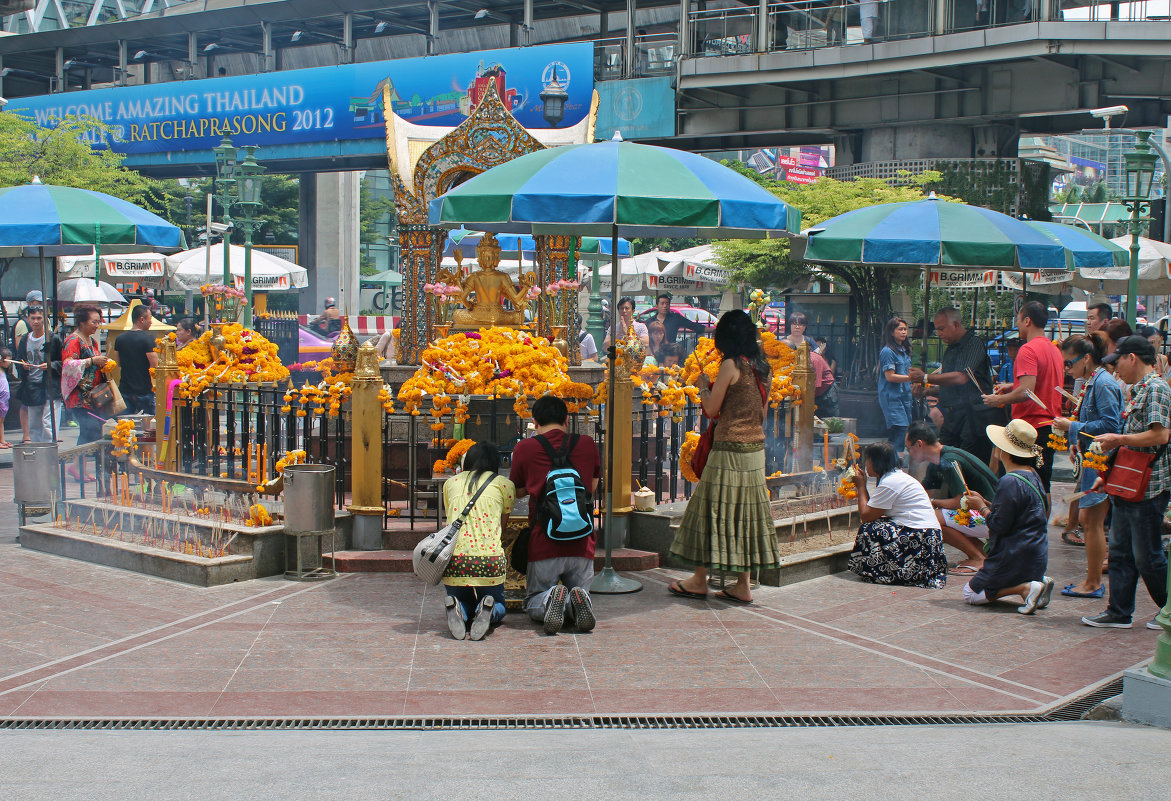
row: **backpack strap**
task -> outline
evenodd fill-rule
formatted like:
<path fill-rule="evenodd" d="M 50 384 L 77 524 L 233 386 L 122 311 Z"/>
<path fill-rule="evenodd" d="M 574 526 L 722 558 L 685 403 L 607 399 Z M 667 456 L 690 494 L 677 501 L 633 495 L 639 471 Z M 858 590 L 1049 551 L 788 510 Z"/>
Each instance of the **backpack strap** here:
<path fill-rule="evenodd" d="M 533 438 L 539 442 L 551 461 L 551 467 L 555 468 L 569 464 L 569 455 L 576 446 L 580 438 L 579 434 L 570 434 L 566 431 L 560 451 L 555 451 L 547 438 L 543 435 L 537 435 Z"/>

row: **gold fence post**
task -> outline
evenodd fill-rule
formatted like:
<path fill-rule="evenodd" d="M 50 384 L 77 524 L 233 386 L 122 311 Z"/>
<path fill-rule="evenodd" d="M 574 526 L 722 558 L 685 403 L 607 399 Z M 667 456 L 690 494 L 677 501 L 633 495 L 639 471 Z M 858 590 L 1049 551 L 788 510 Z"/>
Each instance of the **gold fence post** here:
<path fill-rule="evenodd" d="M 385 511 L 382 494 L 382 407 L 379 396 L 383 381 L 379 366 L 379 356 L 372 342 L 368 341 L 359 348 L 352 386 L 351 406 L 351 503 L 347 508 L 353 515 L 353 548 L 360 550 L 380 550 L 382 546 L 382 521 Z"/>
<path fill-rule="evenodd" d="M 169 436 L 164 438 L 165 423 L 167 412 L 167 395 L 170 382 L 181 377 L 177 361 L 175 342 L 168 337 L 161 337 L 162 351 L 155 369 L 156 420 L 155 443 L 155 462 L 160 469 L 176 472 L 178 463 L 177 452 L 179 417 L 175 408 L 171 412 L 171 423 Z"/>
<path fill-rule="evenodd" d="M 793 373 L 793 382 L 801 392 L 801 399 L 797 409 L 797 421 L 794 448 L 795 457 L 794 464 L 794 472 L 807 472 L 812 470 L 814 414 L 815 399 L 814 392 L 815 383 L 811 368 L 808 342 L 802 342 L 798 347 L 795 367 Z"/>

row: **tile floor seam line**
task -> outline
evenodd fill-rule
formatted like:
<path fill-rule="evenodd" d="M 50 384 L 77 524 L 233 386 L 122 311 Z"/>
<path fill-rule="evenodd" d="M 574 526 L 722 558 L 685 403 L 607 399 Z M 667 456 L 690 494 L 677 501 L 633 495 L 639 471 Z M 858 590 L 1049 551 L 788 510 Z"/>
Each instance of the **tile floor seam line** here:
<path fill-rule="evenodd" d="M 762 684 L 777 703 L 783 705 L 783 703 L 776 693 L 771 685 L 760 673 L 755 663 L 744 651 L 743 647 L 740 643 L 733 635 L 722 618 L 718 618 L 722 629 L 735 646 L 740 654 L 748 663 L 752 667 L 753 671 Z"/>
<path fill-rule="evenodd" d="M 598 709 L 589 678 L 588 671 L 584 662 L 584 658 L 580 647 L 579 634 L 572 635 L 576 653 L 577 653 L 582 672 L 583 678 L 585 681 L 590 700 L 590 704 L 594 714 L 598 714 Z"/>
<path fill-rule="evenodd" d="M 891 654 L 823 632 L 773 617 L 760 611 L 744 607 L 737 607 L 725 602 L 708 600 L 710 602 L 723 603 L 725 609 L 735 609 L 766 620 L 882 657 L 909 666 L 942 674 L 981 688 L 1024 701 L 1036 704 L 1048 703 L 1045 699 L 1026 696 L 938 668 L 918 663 L 904 657 Z M 1035 691 L 1051 697 L 1056 695 L 1039 689 L 1025 686 L 1018 683 L 988 675 L 989 679 Z M 898 649 L 930 661 L 938 661 L 933 658 L 904 649 Z M 759 607 L 779 615 L 786 615 L 767 607 Z M 645 577 L 660 584 L 667 584 L 649 576 Z M 953 665 L 957 670 L 968 670 L 961 666 Z M 976 671 L 968 671 L 978 675 L 986 675 Z M 788 615 L 799 620 L 798 616 Z"/>
<path fill-rule="evenodd" d="M 417 650 L 422 629 L 422 619 L 426 609 L 427 595 L 430 585 L 424 582 L 422 596 L 419 603 L 419 611 L 416 623 L 416 629 L 411 649 L 411 659 L 408 669 L 407 680 L 403 692 L 402 715 L 406 716 L 411 690 L 411 682 L 413 675 L 413 669 L 416 659 Z"/>
<path fill-rule="evenodd" d="M 37 678 L 18 686 L 0 690 L 0 696 L 23 689 L 38 683 L 47 683 L 54 679 L 76 671 L 91 667 L 135 651 L 161 643 L 166 641 L 201 629 L 254 611 L 270 603 L 269 601 L 206 622 L 186 629 L 162 636 L 148 642 L 142 643 L 108 655 L 60 671 L 43 678 Z M 310 591 L 321 585 L 310 585 L 282 596 L 282 600 Z"/>
<path fill-rule="evenodd" d="M 240 669 L 263 634 L 268 624 L 276 614 L 279 609 L 280 603 L 270 603 L 270 614 L 263 624 L 258 630 L 248 648 L 243 655 L 214 701 L 209 708 L 209 715 L 213 715 L 216 706 L 224 696 Z"/>
<path fill-rule="evenodd" d="M 819 626 L 848 637 L 864 641 L 875 645 L 909 654 L 992 680 L 1000 682 L 1023 689 L 1032 690 L 1054 698 L 1058 697 L 1056 694 L 960 664 L 938 657 L 930 656 L 907 648 L 843 629 L 793 613 L 762 606 L 761 608 L 776 614 L 791 618 L 810 626 Z M 666 584 L 670 582 L 663 582 L 648 576 L 659 583 Z M 996 637 L 1000 634 L 990 634 L 989 637 Z M 655 572 L 661 572 L 663 568 L 658 568 Z M 947 671 L 940 671 L 949 676 Z M 838 639 L 832 636 L 831 639 Z"/>
<path fill-rule="evenodd" d="M 48 661 L 36 666 L 5 676 L 0 677 L 0 684 L 23 675 L 67 661 L 157 632 L 244 603 L 281 591 L 284 587 L 266 591 L 250 598 L 243 599 L 219 606 L 141 631 L 76 653 Z M 57 626 L 69 631 L 75 631 L 69 627 Z"/>

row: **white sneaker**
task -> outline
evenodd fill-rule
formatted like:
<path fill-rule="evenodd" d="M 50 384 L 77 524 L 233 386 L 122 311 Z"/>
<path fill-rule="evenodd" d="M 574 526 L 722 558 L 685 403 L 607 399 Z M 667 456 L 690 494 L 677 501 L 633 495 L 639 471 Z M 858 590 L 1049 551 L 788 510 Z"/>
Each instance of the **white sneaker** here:
<path fill-rule="evenodd" d="M 1055 584 L 1052 578 L 1044 575 L 1042 581 L 1045 585 L 1037 604 L 1036 609 L 1044 609 L 1049 605 L 1051 597 Z"/>
<path fill-rule="evenodd" d="M 1037 581 L 1031 581 L 1027 592 L 1024 605 L 1018 607 L 1017 611 L 1021 614 L 1026 615 L 1030 615 L 1034 613 L 1037 608 L 1041 597 L 1044 592 L 1047 585 L 1043 582 Z"/>
<path fill-rule="evenodd" d="M 1158 631 L 1162 631 L 1163 627 L 1157 622 L 1157 616 L 1150 620 L 1145 624 L 1147 629 Z"/>

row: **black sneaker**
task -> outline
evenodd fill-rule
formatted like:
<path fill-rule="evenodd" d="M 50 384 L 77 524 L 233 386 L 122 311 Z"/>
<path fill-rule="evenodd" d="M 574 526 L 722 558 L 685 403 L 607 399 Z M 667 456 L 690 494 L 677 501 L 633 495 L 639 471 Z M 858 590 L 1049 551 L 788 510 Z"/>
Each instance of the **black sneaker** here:
<path fill-rule="evenodd" d="M 578 632 L 588 632 L 593 630 L 596 624 L 596 620 L 592 610 L 592 602 L 587 592 L 583 588 L 575 587 L 569 592 L 570 607 Z"/>
<path fill-rule="evenodd" d="M 1103 628 L 1113 628 L 1128 629 L 1132 627 L 1132 620 L 1117 617 L 1108 612 L 1106 612 L 1095 617 L 1082 617 L 1081 622 L 1087 626 Z"/>
<path fill-rule="evenodd" d="M 480 603 L 469 629 L 469 635 L 471 640 L 476 641 L 481 640 L 487 633 L 490 628 L 495 605 L 495 598 L 492 596 L 485 596 Z"/>
<path fill-rule="evenodd" d="M 563 627 L 565 614 L 565 605 L 568 594 L 566 587 L 559 584 L 550 589 L 546 602 L 545 613 L 543 622 L 544 632 L 549 635 L 556 635 Z"/>
<path fill-rule="evenodd" d="M 456 640 L 465 640 L 467 633 L 467 627 L 463 615 L 462 608 L 453 596 L 446 596 L 444 601 L 446 609 L 446 618 L 450 633 Z"/>

